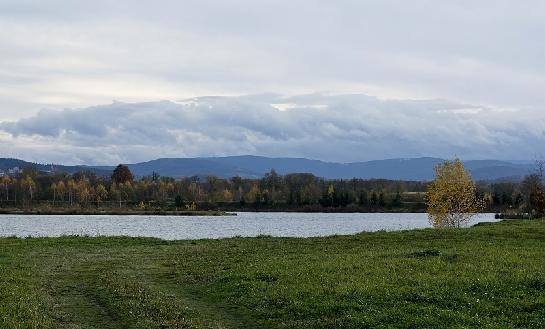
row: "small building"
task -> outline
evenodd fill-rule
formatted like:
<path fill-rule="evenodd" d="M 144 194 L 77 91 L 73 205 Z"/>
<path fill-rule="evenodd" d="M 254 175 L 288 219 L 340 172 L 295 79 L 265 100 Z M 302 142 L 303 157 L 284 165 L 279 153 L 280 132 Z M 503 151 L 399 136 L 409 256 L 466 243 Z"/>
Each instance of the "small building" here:
<path fill-rule="evenodd" d="M 12 175 L 14 175 L 22 173 L 22 169 L 16 166 L 17 167 L 14 167 L 10 169 L 8 169 L 8 173 Z"/>

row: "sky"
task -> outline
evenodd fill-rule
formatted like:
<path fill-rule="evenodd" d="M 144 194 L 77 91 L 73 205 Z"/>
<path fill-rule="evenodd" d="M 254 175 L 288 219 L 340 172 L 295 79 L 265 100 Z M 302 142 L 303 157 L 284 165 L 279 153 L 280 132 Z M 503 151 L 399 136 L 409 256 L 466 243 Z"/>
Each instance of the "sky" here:
<path fill-rule="evenodd" d="M 32 161 L 77 164 L 104 164 L 136 162 L 162 157 L 220 156 L 245 154 L 303 157 L 340 162 L 391 158 L 429 156 L 471 159 L 532 159 L 545 155 L 545 44 L 542 36 L 545 29 L 545 1 L 513 1 L 491 0 L 469 1 L 396 0 L 320 1 L 300 0 L 136 1 L 0 0 L 0 157 L 17 157 Z"/>

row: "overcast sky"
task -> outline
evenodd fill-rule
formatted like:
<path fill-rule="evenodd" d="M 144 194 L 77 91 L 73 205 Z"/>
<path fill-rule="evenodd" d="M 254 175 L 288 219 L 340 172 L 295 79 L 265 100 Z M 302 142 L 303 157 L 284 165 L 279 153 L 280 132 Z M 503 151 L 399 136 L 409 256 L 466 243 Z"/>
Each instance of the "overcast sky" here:
<path fill-rule="evenodd" d="M 166 156 L 172 157 L 247 154 L 308 157 L 333 161 L 351 161 L 400 157 L 430 156 L 474 158 L 532 159 L 545 153 L 545 42 L 545 1 L 511 1 L 491 0 L 469 1 L 404 0 L 348 1 L 247 0 L 149 1 L 52 1 L 0 0 L 0 157 L 10 156 L 43 162 L 90 163 L 132 162 Z"/>

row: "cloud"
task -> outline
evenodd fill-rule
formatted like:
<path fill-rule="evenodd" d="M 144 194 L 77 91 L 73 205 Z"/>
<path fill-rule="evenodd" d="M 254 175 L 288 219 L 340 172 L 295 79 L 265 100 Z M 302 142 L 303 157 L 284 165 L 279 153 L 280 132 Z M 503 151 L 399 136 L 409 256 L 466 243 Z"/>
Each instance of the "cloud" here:
<path fill-rule="evenodd" d="M 132 102 L 171 100 L 206 95 L 241 95 L 271 91 L 284 94 L 295 94 L 319 91 L 368 93 L 384 98 L 442 98 L 489 106 L 539 109 L 545 98 L 542 88 L 545 82 L 545 43 L 540 42 L 545 25 L 545 2 L 536 0 L 514 2 L 497 0 L 440 2 L 427 0 L 345 1 L 257 1 L 245 0 L 223 1 L 111 1 L 99 0 L 87 3 L 69 1 L 5 0 L 0 3 L 0 121 L 34 114 L 42 108 L 82 107 L 109 102 L 114 99 Z"/>
<path fill-rule="evenodd" d="M 545 43 L 539 41 L 545 26 L 545 2 L 537 0 L 519 1 L 496 0 L 470 1 L 390 0 L 334 1 L 240 0 L 226 1 L 198 0 L 116 1 L 98 0 L 86 3 L 64 0 L 5 0 L 0 3 L 0 156 L 15 156 L 33 160 L 76 163 L 109 163 L 136 161 L 165 156 L 252 154 L 309 157 L 340 162 L 391 157 L 434 156 L 476 158 L 531 158 L 542 153 L 544 127 Z"/>
<path fill-rule="evenodd" d="M 310 94 L 289 97 L 271 94 L 249 96 L 199 97 L 176 102 L 167 101 L 136 103 L 115 102 L 111 104 L 79 109 L 43 110 L 28 118 L 0 123 L 0 144 L 4 156 L 17 156 L 36 161 L 99 164 L 143 161 L 160 157 L 184 157 L 253 154 L 271 156 L 293 156 L 344 162 L 387 158 L 428 156 L 473 158 L 530 159 L 544 152 L 538 145 L 545 145 L 545 113 L 537 116 L 532 111 L 506 110 L 440 100 L 382 100 L 362 94 L 344 95 Z M 290 104 L 287 108 L 278 109 L 277 104 Z"/>

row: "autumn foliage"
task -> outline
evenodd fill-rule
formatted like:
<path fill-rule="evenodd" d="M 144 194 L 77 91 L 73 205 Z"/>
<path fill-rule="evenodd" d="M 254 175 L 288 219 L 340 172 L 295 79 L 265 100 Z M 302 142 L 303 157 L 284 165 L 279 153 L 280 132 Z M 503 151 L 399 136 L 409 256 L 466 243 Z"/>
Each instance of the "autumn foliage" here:
<path fill-rule="evenodd" d="M 427 201 L 428 216 L 430 223 L 435 227 L 460 227 L 469 221 L 473 216 L 484 208 L 484 202 L 477 197 L 475 185 L 470 175 L 465 169 L 462 163 L 458 158 L 453 161 L 447 161 L 435 167 L 435 180 L 428 186 Z"/>

